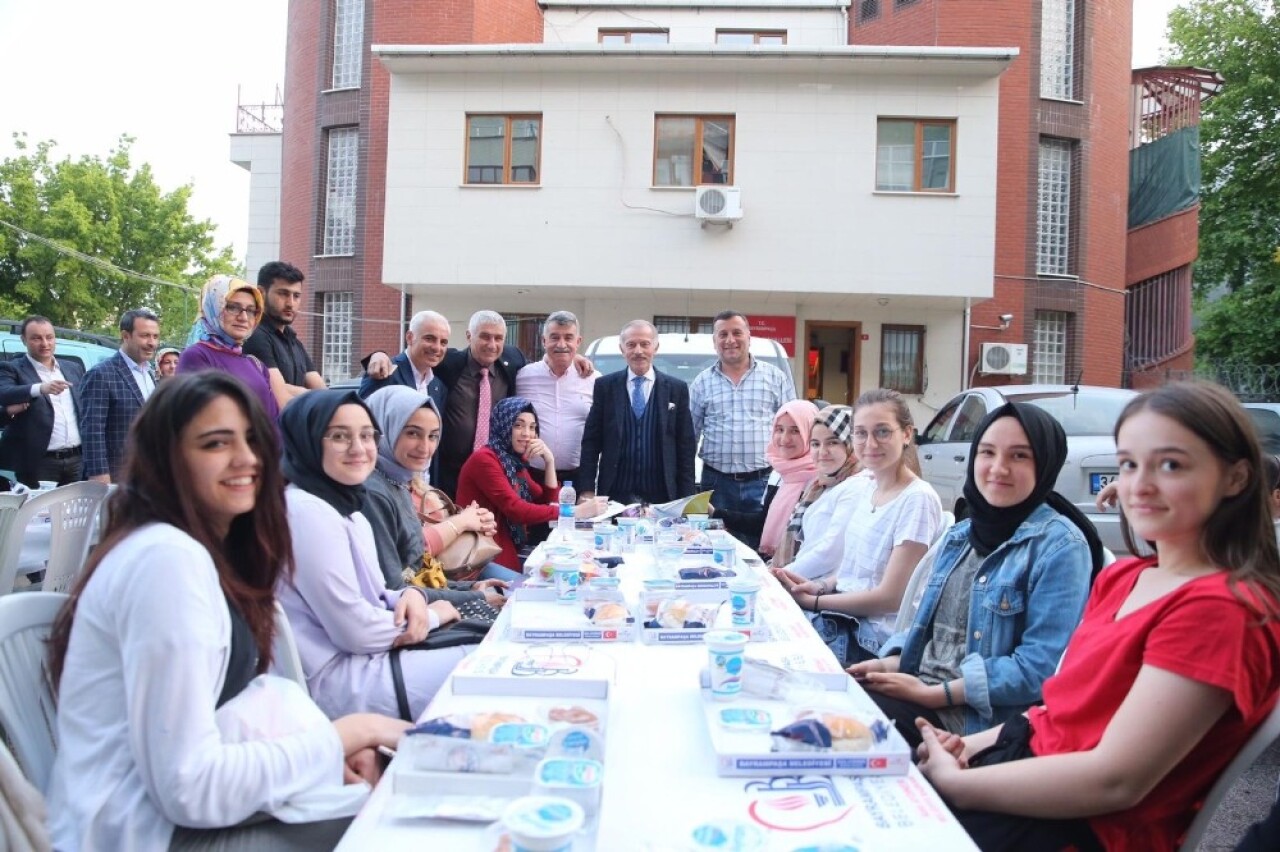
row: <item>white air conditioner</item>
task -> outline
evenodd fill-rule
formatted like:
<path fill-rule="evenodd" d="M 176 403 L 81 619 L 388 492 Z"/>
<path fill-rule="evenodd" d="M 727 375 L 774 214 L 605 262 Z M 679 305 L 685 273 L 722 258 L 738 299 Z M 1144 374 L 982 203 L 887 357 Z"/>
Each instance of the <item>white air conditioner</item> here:
<path fill-rule="evenodd" d="M 695 188 L 695 215 L 697 219 L 706 222 L 724 222 L 731 223 L 742 218 L 741 191 L 738 187 L 715 185 L 700 185 Z"/>
<path fill-rule="evenodd" d="M 997 343 L 983 343 L 981 347 L 980 364 L 980 371 L 984 374 L 1019 375 L 1027 373 L 1028 369 L 1028 348 L 1026 344 Z"/>

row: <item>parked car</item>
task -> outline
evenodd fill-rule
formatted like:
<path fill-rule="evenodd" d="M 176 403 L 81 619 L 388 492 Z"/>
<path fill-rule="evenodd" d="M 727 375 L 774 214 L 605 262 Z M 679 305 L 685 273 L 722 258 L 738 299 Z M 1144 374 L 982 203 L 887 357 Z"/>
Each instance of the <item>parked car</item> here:
<path fill-rule="evenodd" d="M 1253 422 L 1263 451 L 1276 455 L 1280 455 L 1280 403 L 1256 402 L 1244 402 L 1243 405 Z"/>
<path fill-rule="evenodd" d="M 1068 456 L 1054 489 L 1081 509 L 1094 523 L 1105 546 L 1117 554 L 1127 553 L 1120 530 L 1118 510 L 1111 509 L 1100 512 L 1094 506 L 1095 495 L 1118 474 L 1113 430 L 1121 410 L 1136 393 L 1130 390 L 1089 386 L 1033 385 L 971 388 L 949 400 L 916 438 L 924 478 L 935 488 L 945 508 L 951 509 L 959 520 L 967 514 L 962 490 L 969 461 L 970 445 L 978 425 L 988 412 L 1009 401 L 1031 403 L 1051 413 L 1063 426 L 1068 442 Z"/>
<path fill-rule="evenodd" d="M 119 347 L 119 341 L 108 337 L 55 326 L 56 344 L 56 357 L 61 360 L 74 361 L 87 370 L 115 354 Z M 0 319 L 0 357 L 6 360 L 27 352 L 26 347 L 20 336 L 21 320 Z"/>
<path fill-rule="evenodd" d="M 664 333 L 658 336 L 658 349 L 653 362 L 656 369 L 689 383 L 702 371 L 718 360 L 711 334 Z M 603 375 L 626 368 L 626 363 L 619 348 L 619 339 L 616 334 L 593 340 L 581 351 Z M 752 336 L 750 353 L 758 360 L 769 363 L 788 373 L 792 373 L 791 361 L 781 344 L 771 339 Z"/>

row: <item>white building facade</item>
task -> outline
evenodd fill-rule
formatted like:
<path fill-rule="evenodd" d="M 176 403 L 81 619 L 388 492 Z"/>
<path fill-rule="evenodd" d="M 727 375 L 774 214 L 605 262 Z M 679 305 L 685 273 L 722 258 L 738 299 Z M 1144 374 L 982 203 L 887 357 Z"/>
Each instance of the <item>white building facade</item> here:
<path fill-rule="evenodd" d="M 847 47 L 845 5 L 808 3 L 793 10 L 711 2 L 600 8 L 584 0 L 568 5 L 547 2 L 543 45 L 375 46 L 373 51 L 390 73 L 383 281 L 412 295 L 415 309 L 430 307 L 450 317 L 461 340 L 467 315 L 480 306 L 530 317 L 563 308 L 578 313 L 587 339 L 614 333 L 630 319 L 658 320 L 662 327 L 732 307 L 792 337 L 797 388 L 837 403 L 874 386 L 894 386 L 908 394 L 920 422 L 965 384 L 963 350 L 969 303 L 992 295 L 999 77 L 1017 52 L 1011 49 Z M 700 218 L 694 211 L 700 185 L 723 190 L 735 219 Z"/>

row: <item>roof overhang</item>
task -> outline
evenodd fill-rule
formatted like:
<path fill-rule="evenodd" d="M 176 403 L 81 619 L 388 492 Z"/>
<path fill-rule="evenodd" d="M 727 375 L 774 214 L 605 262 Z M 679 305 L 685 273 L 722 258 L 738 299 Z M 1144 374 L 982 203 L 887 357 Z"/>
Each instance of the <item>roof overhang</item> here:
<path fill-rule="evenodd" d="M 849 8 L 852 0 L 778 0 L 700 0 L 696 5 L 696 9 L 707 8 L 736 9 L 741 8 L 795 11 Z M 545 8 L 564 7 L 579 8 L 593 8 L 606 7 L 615 9 L 620 7 L 619 0 L 539 0 L 539 5 Z M 663 8 L 674 8 L 687 9 L 692 7 L 687 1 L 673 0 L 626 0 L 625 6 L 630 7 Z"/>
<path fill-rule="evenodd" d="M 1018 55 L 1018 48 L 915 47 L 850 45 L 805 47 L 784 45 L 737 46 L 700 44 L 633 45 L 586 44 L 428 45 L 373 45 L 372 51 L 392 74 L 454 73 L 479 72 L 491 70 L 558 73 L 666 71 L 783 74 L 955 76 L 999 76 Z"/>

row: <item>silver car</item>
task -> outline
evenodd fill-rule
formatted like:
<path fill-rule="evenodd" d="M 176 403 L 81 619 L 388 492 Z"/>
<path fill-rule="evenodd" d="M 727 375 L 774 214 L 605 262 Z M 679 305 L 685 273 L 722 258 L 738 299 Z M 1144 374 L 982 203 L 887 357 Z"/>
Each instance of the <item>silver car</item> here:
<path fill-rule="evenodd" d="M 1068 445 L 1067 457 L 1054 489 L 1077 506 L 1094 522 L 1104 545 L 1117 555 L 1127 553 L 1120 530 L 1118 510 L 1111 509 L 1100 512 L 1093 506 L 1097 493 L 1118 474 L 1113 431 L 1118 415 L 1136 391 L 1090 386 L 1030 385 L 1009 386 L 972 388 L 952 398 L 917 436 L 918 451 L 924 478 L 936 489 L 944 507 L 953 511 L 958 520 L 966 516 L 965 500 L 962 491 L 968 467 L 971 441 L 980 422 L 990 411 L 1009 401 L 1031 403 L 1049 412 L 1064 426 Z"/>

